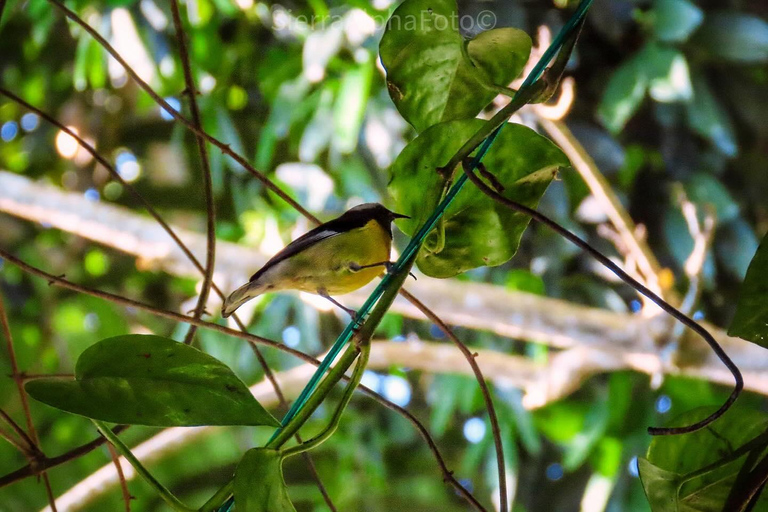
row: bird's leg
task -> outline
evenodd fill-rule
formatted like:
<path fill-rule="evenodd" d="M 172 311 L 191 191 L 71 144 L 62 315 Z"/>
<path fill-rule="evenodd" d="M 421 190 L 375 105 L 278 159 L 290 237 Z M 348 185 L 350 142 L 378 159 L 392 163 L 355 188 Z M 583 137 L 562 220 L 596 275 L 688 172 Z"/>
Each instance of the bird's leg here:
<path fill-rule="evenodd" d="M 354 309 L 348 308 L 343 305 L 330 296 L 325 289 L 318 289 L 317 292 L 318 295 L 326 299 L 349 314 L 353 320 L 357 320 L 358 316 L 356 311 Z"/>
<path fill-rule="evenodd" d="M 360 265 L 354 262 L 349 262 L 349 268 L 354 272 L 356 272 L 364 269 L 376 267 L 381 266 L 385 267 L 386 271 L 389 273 L 391 269 L 395 262 L 388 261 L 384 261 L 376 263 L 364 265 Z"/>

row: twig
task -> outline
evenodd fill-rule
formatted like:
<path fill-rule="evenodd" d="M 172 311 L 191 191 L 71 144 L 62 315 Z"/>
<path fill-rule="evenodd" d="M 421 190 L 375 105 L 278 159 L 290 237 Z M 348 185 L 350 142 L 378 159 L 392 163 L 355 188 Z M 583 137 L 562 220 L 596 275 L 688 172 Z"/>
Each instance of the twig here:
<path fill-rule="evenodd" d="M 12 377 L 16 384 L 19 396 L 29 432 L 28 438 L 21 428 L 17 430 L 24 436 L 22 436 L 29 445 L 31 451 L 27 454 L 32 464 L 35 464 L 43 455 L 39 447 L 39 442 L 32 418 L 27 398 L 20 375 L 14 349 L 12 336 L 2 294 L 0 292 L 0 322 L 6 340 L 12 371 Z M 56 512 L 55 501 L 47 472 L 43 472 L 42 476 L 47 495 L 52 511 Z M 11 426 L 18 428 L 14 421 Z"/>
<path fill-rule="evenodd" d="M 131 512 L 131 506 L 130 501 L 132 497 L 128 488 L 127 483 L 118 454 L 110 443 L 106 443 L 109 452 L 116 470 L 122 493 L 126 512 Z"/>
<path fill-rule="evenodd" d="M 439 327 L 442 332 L 446 334 L 462 353 L 469 364 L 479 385 L 486 409 L 489 416 L 496 453 L 500 498 L 500 510 L 504 512 L 508 510 L 508 502 L 504 454 L 499 423 L 488 386 L 481 370 L 476 360 L 477 353 L 472 353 L 467 347 L 453 332 L 448 325 L 444 322 L 421 302 L 409 293 L 405 291 L 404 296 L 420 310 L 430 320 Z"/>
<path fill-rule="evenodd" d="M 30 476 L 37 475 L 41 471 L 63 464 L 91 452 L 94 449 L 102 445 L 106 440 L 102 437 L 98 438 L 79 446 L 61 455 L 55 457 L 42 459 L 33 465 L 29 464 L 15 471 L 0 477 L 0 488 Z M 128 428 L 126 425 L 114 427 L 113 432 L 118 433 Z"/>
<path fill-rule="evenodd" d="M 26 443 L 22 443 L 13 433 L 2 428 L 0 428 L 0 437 L 6 439 L 9 443 L 20 451 L 25 457 L 29 458 L 31 453 L 29 447 Z M 0 416 L 7 420 L 11 418 L 0 408 Z M 12 423 L 15 425 L 15 422 Z"/>
<path fill-rule="evenodd" d="M 34 459 L 37 448 L 34 442 L 22 428 L 13 420 L 11 416 L 2 409 L 0 409 L 0 416 L 11 428 L 23 442 L 23 444 L 15 437 L 9 433 L 3 436 L 12 444 L 18 448 L 27 458 Z"/>
<path fill-rule="evenodd" d="M 705 419 L 694 424 L 683 427 L 671 427 L 667 428 L 649 427 L 648 432 L 652 435 L 669 435 L 689 433 L 703 428 L 723 415 L 738 397 L 743 387 L 743 378 L 738 368 L 712 336 L 696 322 L 665 301 L 649 289 L 630 276 L 608 258 L 589 244 L 548 217 L 533 209 L 511 200 L 497 193 L 489 187 L 472 171 L 462 165 L 463 171 L 472 182 L 486 195 L 513 210 L 529 216 L 534 220 L 545 225 L 592 256 L 640 293 L 653 301 L 656 305 L 701 336 L 732 374 L 735 382 L 734 389 L 724 404 L 714 413 Z"/>
<path fill-rule="evenodd" d="M 207 236 L 206 263 L 203 281 L 197 305 L 194 312 L 194 318 L 200 319 L 205 309 L 211 286 L 215 259 L 215 248 L 216 244 L 215 221 L 216 215 L 213 194 L 212 176 L 204 137 L 199 134 L 195 136 L 202 165 L 206 208 L 206 232 Z M 187 94 L 189 98 L 192 124 L 198 131 L 202 132 L 202 128 L 197 100 L 197 91 L 194 79 L 192 75 L 183 26 L 179 12 L 178 0 L 171 0 L 171 9 L 183 71 Z M 194 338 L 196 327 L 191 325 L 184 339 L 184 344 L 191 344 Z"/>

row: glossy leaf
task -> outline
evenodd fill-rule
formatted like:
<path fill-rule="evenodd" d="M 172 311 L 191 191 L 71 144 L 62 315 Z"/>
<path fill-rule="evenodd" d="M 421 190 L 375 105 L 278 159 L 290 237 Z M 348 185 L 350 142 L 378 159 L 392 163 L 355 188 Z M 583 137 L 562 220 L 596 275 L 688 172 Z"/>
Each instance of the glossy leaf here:
<path fill-rule="evenodd" d="M 32 397 L 51 406 L 76 414 L 114 423 L 160 426 L 234 425 L 262 425 L 279 426 L 278 422 L 257 402 L 243 382 L 225 365 L 216 359 L 194 348 L 166 338 L 152 335 L 125 335 L 102 340 L 84 351 L 76 363 L 75 380 L 43 379 L 30 381 L 24 386 Z"/>
<path fill-rule="evenodd" d="M 703 12 L 694 4 L 688 0 L 656 0 L 653 10 L 653 26 L 655 35 L 659 40 L 667 42 L 681 42 L 686 40 L 690 35 L 702 22 L 704 18 Z"/>
<path fill-rule="evenodd" d="M 458 30 L 459 16 L 455 0 L 406 0 L 396 9 L 389 22 L 380 44 L 381 61 L 387 72 L 387 86 L 391 97 L 403 117 L 420 132 L 440 122 L 457 119 L 472 118 L 498 94 L 492 86 L 506 87 L 522 70 L 530 54 L 531 38 L 522 31 L 512 28 L 500 28 L 481 33 L 471 41 L 464 40 Z"/>
<path fill-rule="evenodd" d="M 235 506 L 238 512 L 292 512 L 296 510 L 290 500 L 282 471 L 282 458 L 279 451 L 266 448 L 253 448 L 245 453 L 236 470 L 234 482 L 234 496 Z"/>
<path fill-rule="evenodd" d="M 768 445 L 768 421 L 763 413 L 736 406 L 728 414 L 706 429 L 684 435 L 654 437 L 649 448 L 646 460 L 639 459 L 640 476 L 653 512 L 721 512 L 742 467 L 747 462 L 752 467 L 757 459 L 765 456 Z M 705 417 L 711 412 L 711 408 L 700 408 L 688 412 L 675 420 L 675 424 L 690 424 Z M 766 511 L 766 501 L 763 497 L 755 510 Z M 750 453 L 756 457 L 747 461 Z"/>
<path fill-rule="evenodd" d="M 762 346 L 768 348 L 768 233 L 763 239 L 749 267 L 740 291 L 736 314 L 727 333 L 732 336 L 737 336 Z"/>
<path fill-rule="evenodd" d="M 417 261 L 419 269 L 429 276 L 447 278 L 476 267 L 499 265 L 511 259 L 518 247 L 521 235 L 530 221 L 527 216 L 514 212 L 490 199 L 469 183 L 446 211 L 443 222 L 428 236 Z M 486 121 L 472 119 L 442 123 L 427 130 L 409 144 L 401 153 L 393 165 L 390 189 L 396 203 L 393 209 L 412 217 L 397 224 L 411 236 L 428 217 L 440 199 L 445 180 L 435 170 L 448 163 L 450 158 Z M 556 145 L 527 127 L 510 123 L 501 131 L 497 141 L 484 159 L 485 168 L 504 186 L 503 195 L 534 208 L 558 170 L 569 165 L 569 161 Z"/>
<path fill-rule="evenodd" d="M 693 99 L 687 103 L 687 114 L 689 127 L 695 132 L 708 139 L 722 152 L 729 156 L 735 156 L 738 151 L 736 135 L 733 125 L 724 107 L 715 96 L 704 77 L 700 75 L 694 75 L 692 80 L 693 92 Z"/>
<path fill-rule="evenodd" d="M 635 56 L 621 65 L 610 77 L 598 108 L 598 116 L 605 127 L 613 133 L 619 133 L 635 113 L 641 104 L 648 87 L 648 80 L 644 72 L 640 61 Z"/>
<path fill-rule="evenodd" d="M 693 41 L 710 52 L 713 56 L 737 62 L 750 63 L 761 63 L 768 62 L 768 22 L 757 17 L 732 11 L 725 11 L 708 15 Z"/>

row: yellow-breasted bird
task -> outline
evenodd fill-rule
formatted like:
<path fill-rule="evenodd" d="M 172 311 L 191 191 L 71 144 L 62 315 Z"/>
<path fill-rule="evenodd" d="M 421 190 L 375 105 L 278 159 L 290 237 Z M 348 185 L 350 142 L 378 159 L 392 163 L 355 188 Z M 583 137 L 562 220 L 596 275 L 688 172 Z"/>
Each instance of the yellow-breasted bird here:
<path fill-rule="evenodd" d="M 291 289 L 315 293 L 326 298 L 355 317 L 355 313 L 334 300 L 331 295 L 349 293 L 367 284 L 389 265 L 392 237 L 391 224 L 396 218 L 409 218 L 391 211 L 377 203 L 367 203 L 352 208 L 339 217 L 317 227 L 293 241 L 273 257 L 244 284 L 229 295 L 222 306 L 222 316 L 228 317 L 245 302 L 264 293 Z"/>

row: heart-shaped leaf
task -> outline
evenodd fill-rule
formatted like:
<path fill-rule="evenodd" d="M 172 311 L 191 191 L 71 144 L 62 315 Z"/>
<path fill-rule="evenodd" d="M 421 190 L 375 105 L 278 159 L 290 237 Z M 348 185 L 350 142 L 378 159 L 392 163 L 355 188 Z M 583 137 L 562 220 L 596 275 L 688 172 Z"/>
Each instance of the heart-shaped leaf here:
<path fill-rule="evenodd" d="M 76 364 L 75 380 L 41 379 L 28 382 L 25 387 L 32 397 L 44 403 L 71 413 L 114 423 L 159 426 L 233 425 L 259 425 L 280 426 L 279 422 L 259 404 L 242 381 L 225 365 L 216 359 L 194 348 L 167 338 L 151 335 L 125 335 L 102 340 L 83 352 Z"/>
<path fill-rule="evenodd" d="M 768 349 L 768 234 L 766 234 L 748 268 L 747 273 L 741 288 L 736 314 L 727 333 L 732 336 L 737 336 L 757 344 Z"/>
<path fill-rule="evenodd" d="M 380 44 L 381 61 L 387 72 L 387 84 L 390 95 L 402 116 L 420 132 L 440 122 L 475 117 L 498 93 L 494 87 L 506 87 L 522 70 L 530 55 L 531 39 L 525 32 L 512 28 L 489 29 L 468 42 L 458 33 L 460 18 L 455 0 L 405 0 L 393 13 Z"/>
<path fill-rule="evenodd" d="M 236 469 L 234 483 L 234 499 L 237 512 L 296 512 L 290 500 L 282 471 L 282 457 L 279 451 L 266 448 L 254 448 L 246 452 Z"/>
<path fill-rule="evenodd" d="M 639 470 L 641 479 L 653 512 L 696 512 L 707 511 L 718 512 L 723 510 L 732 488 L 736 483 L 743 466 L 749 464 L 748 470 L 761 458 L 765 457 L 768 446 L 767 421 L 764 413 L 737 406 L 709 427 L 693 433 L 677 436 L 659 436 L 654 438 L 649 448 L 646 460 L 639 460 Z M 691 424 L 711 414 L 711 408 L 700 408 L 688 412 L 675 420 L 675 424 Z M 763 497 L 755 510 L 764 510 L 768 502 Z"/>
<path fill-rule="evenodd" d="M 443 220 L 427 238 L 416 262 L 421 271 L 432 277 L 447 278 L 476 267 L 499 265 L 511 259 L 518 247 L 521 236 L 529 222 L 529 218 L 493 201 L 469 183 L 446 210 Z M 397 224 L 411 236 L 428 217 L 441 199 L 445 181 L 436 169 L 447 164 L 450 158 L 486 121 L 469 119 L 441 123 L 428 129 L 411 142 L 400 154 L 392 167 L 392 178 L 389 187 L 396 202 L 394 210 L 412 217 Z M 502 195 L 531 207 L 535 207 L 559 168 L 569 166 L 569 161 L 556 145 L 527 127 L 510 123 L 501 132 L 496 142 L 483 161 L 486 168 L 504 188 Z"/>

